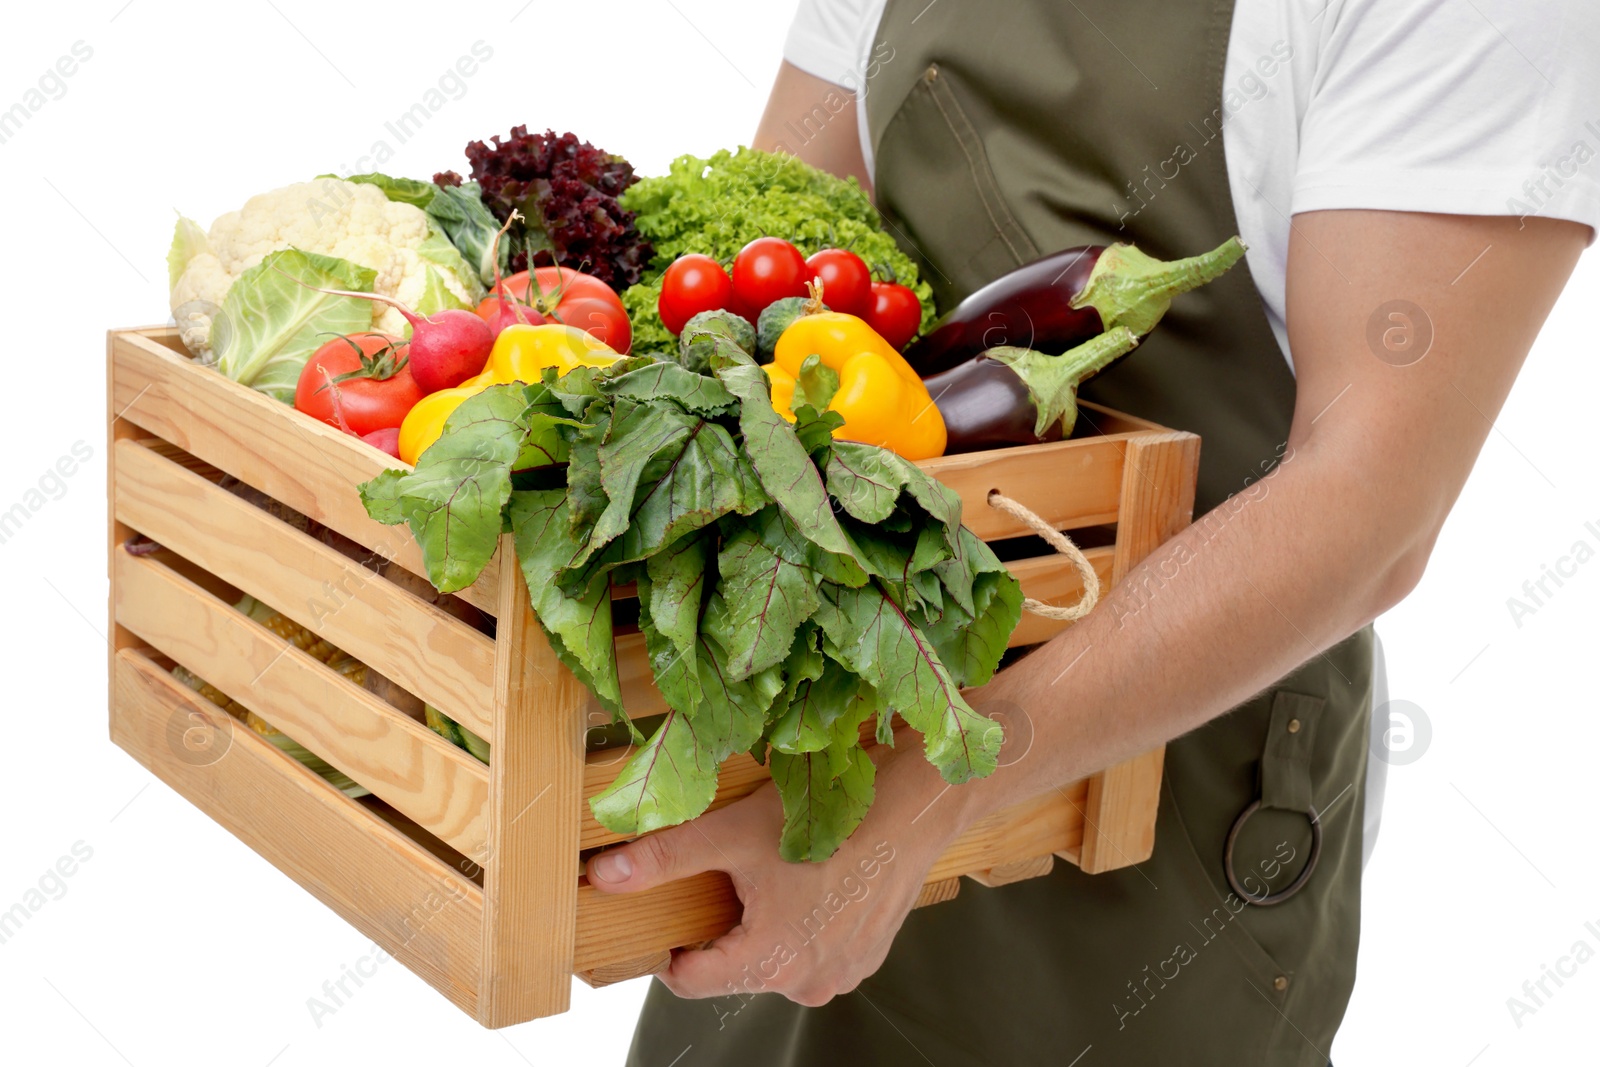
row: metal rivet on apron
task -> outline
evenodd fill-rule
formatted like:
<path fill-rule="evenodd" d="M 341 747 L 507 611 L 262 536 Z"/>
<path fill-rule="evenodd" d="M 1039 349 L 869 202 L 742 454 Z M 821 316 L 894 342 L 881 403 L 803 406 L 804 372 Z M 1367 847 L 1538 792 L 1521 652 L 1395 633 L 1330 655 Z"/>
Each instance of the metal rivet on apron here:
<path fill-rule="evenodd" d="M 926 70 L 924 74 L 925 81 L 932 82 L 938 77 L 938 69 L 937 64 L 931 64 Z"/>
<path fill-rule="evenodd" d="M 1280 975 L 1273 980 L 1273 986 L 1276 991 L 1281 992 L 1285 991 L 1289 984 L 1289 979 L 1285 976 Z"/>
<path fill-rule="evenodd" d="M 1291 734 L 1298 733 L 1301 727 L 1301 723 L 1299 719 L 1295 718 L 1289 720 L 1287 724 L 1287 731 Z"/>

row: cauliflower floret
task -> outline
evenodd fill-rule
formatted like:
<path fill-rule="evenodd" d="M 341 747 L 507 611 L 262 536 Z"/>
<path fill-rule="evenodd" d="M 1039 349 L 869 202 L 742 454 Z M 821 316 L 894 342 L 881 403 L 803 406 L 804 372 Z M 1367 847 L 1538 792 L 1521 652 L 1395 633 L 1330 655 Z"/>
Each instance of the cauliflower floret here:
<path fill-rule="evenodd" d="M 417 307 L 427 289 L 430 268 L 454 299 L 469 306 L 479 298 L 470 266 L 440 261 L 441 237 L 421 208 L 390 200 L 378 186 L 326 178 L 292 185 L 253 197 L 239 210 L 216 219 L 204 242 L 194 242 L 184 251 L 189 257 L 171 289 L 171 308 L 186 347 L 198 355 L 209 356 L 211 325 L 235 279 L 272 252 L 288 248 L 341 258 L 377 272 L 373 290 L 426 313 L 436 310 Z M 374 306 L 374 329 L 402 334 L 408 324 L 396 309 Z M 434 236 L 432 260 L 418 251 Z M 442 254 L 460 258 L 452 250 Z"/>

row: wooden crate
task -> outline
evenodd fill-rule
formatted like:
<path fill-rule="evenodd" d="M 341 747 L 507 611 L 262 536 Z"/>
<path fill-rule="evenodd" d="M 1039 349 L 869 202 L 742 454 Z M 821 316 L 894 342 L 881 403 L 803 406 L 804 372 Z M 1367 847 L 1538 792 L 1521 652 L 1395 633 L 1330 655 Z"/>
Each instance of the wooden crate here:
<path fill-rule="evenodd" d="M 459 596 L 498 622 L 493 638 L 217 483 L 227 474 L 417 574 L 422 559 L 407 530 L 370 521 L 354 488 L 392 463 L 366 445 L 185 359 L 173 329 L 114 331 L 108 340 L 112 739 L 162 779 L 489 1028 L 566 1011 L 574 973 L 597 985 L 653 971 L 672 949 L 718 936 L 737 920 L 739 906 L 725 875 L 705 874 L 632 896 L 605 896 L 582 883 L 580 852 L 620 840 L 594 820 L 586 803 L 622 768 L 627 751 L 585 752 L 585 731 L 602 719 L 594 700 L 555 659 L 533 617 L 509 538 L 478 582 Z M 1086 552 L 1107 585 L 1190 521 L 1199 439 L 1086 404 L 1095 437 L 930 460 L 924 466 L 962 494 L 966 524 L 987 541 L 1026 535 L 1023 526 L 985 503 L 992 488 L 1024 502 L 1063 531 L 1115 524 L 1115 542 Z M 1057 856 L 1095 873 L 1142 861 L 1151 852 L 1163 751 L 1158 750 L 987 819 L 956 842 L 930 873 L 922 903 L 950 899 L 964 875 L 993 886 L 1046 873 Z M 493 742 L 488 766 L 230 607 L 241 591 L 273 606 Z M 172 665 L 183 665 L 371 789 L 374 796 L 353 801 L 171 676 Z M 1030 596 L 1059 604 L 1075 601 L 1082 585 L 1063 557 L 1047 555 L 1010 564 Z M 662 710 L 637 633 L 616 637 L 626 703 L 635 718 Z M 766 771 L 742 754 L 722 765 L 716 805 L 757 788 Z M 1041 642 L 1062 626 L 1025 614 L 1011 645 Z M 134 555 L 122 546 L 138 534 L 161 544 L 163 552 Z"/>

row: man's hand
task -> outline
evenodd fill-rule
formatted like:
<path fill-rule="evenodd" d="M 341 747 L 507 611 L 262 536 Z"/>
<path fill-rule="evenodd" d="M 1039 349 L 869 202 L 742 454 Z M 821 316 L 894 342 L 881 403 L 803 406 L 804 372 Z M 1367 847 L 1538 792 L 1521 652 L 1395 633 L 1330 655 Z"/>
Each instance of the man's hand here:
<path fill-rule="evenodd" d="M 873 750 L 879 764 L 878 797 L 866 820 L 829 861 L 793 864 L 780 859 L 776 848 L 784 818 L 776 790 L 769 783 L 746 798 L 680 826 L 660 831 L 590 859 L 587 870 L 590 884 L 603 892 L 636 892 L 707 870 L 727 872 L 744 908 L 741 924 L 703 949 L 677 950 L 669 969 L 657 976 L 679 997 L 692 998 L 775 992 L 805 1006 L 818 1006 L 854 988 L 881 965 L 898 930 L 911 909 L 930 866 L 951 839 L 949 824 L 939 818 L 917 819 L 919 812 L 906 806 L 938 779 L 922 758 L 920 738 L 905 730 L 892 750 Z"/>

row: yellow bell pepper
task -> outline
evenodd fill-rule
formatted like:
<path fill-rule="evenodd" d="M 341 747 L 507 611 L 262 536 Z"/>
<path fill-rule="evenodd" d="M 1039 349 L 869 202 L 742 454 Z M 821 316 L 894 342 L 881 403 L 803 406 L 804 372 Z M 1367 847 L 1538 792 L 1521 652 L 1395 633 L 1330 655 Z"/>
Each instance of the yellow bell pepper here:
<path fill-rule="evenodd" d="M 440 390 L 426 396 L 415 405 L 402 421 L 398 441 L 399 456 L 404 462 L 415 465 L 419 456 L 441 436 L 445 422 L 460 404 L 493 383 L 476 384 L 479 379 L 473 379 L 459 387 Z"/>
<path fill-rule="evenodd" d="M 860 317 L 838 312 L 824 311 L 799 317 L 780 336 L 774 351 L 774 363 L 793 376 L 798 376 L 804 358 L 813 353 L 819 354 L 822 364 L 842 373 L 845 361 L 861 351 L 872 351 L 882 356 L 898 375 L 919 385 L 921 379 L 900 354 Z"/>
<path fill-rule="evenodd" d="M 529 384 L 541 381 L 543 369 L 554 367 L 561 376 L 580 366 L 604 367 L 622 357 L 607 345 L 586 332 L 563 324 L 552 323 L 537 325 L 514 324 L 505 328 L 497 337 L 484 371 L 454 388 L 437 391 L 420 400 L 402 422 L 399 437 L 400 459 L 415 465 L 417 458 L 441 436 L 446 420 L 462 402 L 491 386 L 520 382 Z"/>
<path fill-rule="evenodd" d="M 839 386 L 828 407 L 844 417 L 845 423 L 834 430 L 834 437 L 882 446 L 912 461 L 942 456 L 947 442 L 945 423 L 922 380 L 894 348 L 859 317 L 837 312 L 822 312 L 799 317 L 783 332 L 776 344 L 773 363 L 766 367 L 775 408 L 787 419 L 794 421 L 790 409 L 802 362 L 813 353 L 839 376 Z"/>
<path fill-rule="evenodd" d="M 543 370 L 553 367 L 563 375 L 579 366 L 604 367 L 622 357 L 594 336 L 578 328 L 558 323 L 547 323 L 539 325 L 514 324 L 505 328 L 497 337 L 484 372 L 472 381 L 489 385 L 516 382 L 535 383 L 541 380 Z"/>

